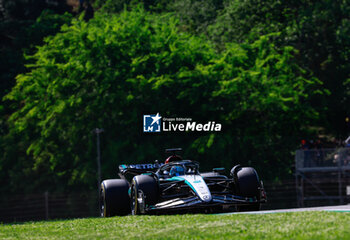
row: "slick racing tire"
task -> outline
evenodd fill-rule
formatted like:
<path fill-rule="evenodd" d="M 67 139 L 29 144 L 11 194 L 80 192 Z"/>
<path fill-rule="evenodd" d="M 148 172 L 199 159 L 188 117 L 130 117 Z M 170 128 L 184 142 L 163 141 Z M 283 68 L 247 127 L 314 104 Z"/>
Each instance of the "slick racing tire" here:
<path fill-rule="evenodd" d="M 254 168 L 248 167 L 245 167 L 238 169 L 236 177 L 236 185 L 238 188 L 238 192 L 240 196 L 252 198 L 255 197 L 259 202 L 260 200 L 260 181 L 258 176 L 257 173 Z M 259 211 L 260 209 L 260 203 L 252 203 L 254 204 L 247 205 L 237 206 L 237 210 L 240 211 Z"/>
<path fill-rule="evenodd" d="M 131 191 L 131 205 L 130 203 L 131 208 L 131 212 L 133 215 L 137 215 L 145 213 L 145 208 L 151 205 L 153 205 L 157 203 L 159 190 L 157 182 L 152 176 L 146 175 L 138 175 L 133 178 L 132 182 Z"/>
<path fill-rule="evenodd" d="M 126 215 L 130 213 L 130 200 L 128 192 L 129 188 L 129 184 L 126 180 L 122 179 L 112 179 L 108 180 L 104 180 L 101 184 L 100 197 L 100 213 L 102 217 L 110 217 L 118 215 Z"/>

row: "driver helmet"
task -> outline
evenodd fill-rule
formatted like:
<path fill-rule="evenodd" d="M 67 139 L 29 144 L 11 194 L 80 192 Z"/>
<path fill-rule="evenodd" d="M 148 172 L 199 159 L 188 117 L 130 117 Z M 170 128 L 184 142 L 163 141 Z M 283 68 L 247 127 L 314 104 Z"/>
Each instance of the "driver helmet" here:
<path fill-rule="evenodd" d="M 184 168 L 181 166 L 174 166 L 172 167 L 171 167 L 170 171 L 170 175 L 173 176 L 180 176 L 185 174 Z"/>

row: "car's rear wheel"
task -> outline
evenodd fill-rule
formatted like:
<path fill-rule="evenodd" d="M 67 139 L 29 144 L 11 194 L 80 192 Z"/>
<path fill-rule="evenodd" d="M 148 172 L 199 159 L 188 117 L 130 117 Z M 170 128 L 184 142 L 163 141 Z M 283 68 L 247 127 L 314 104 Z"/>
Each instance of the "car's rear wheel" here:
<path fill-rule="evenodd" d="M 139 175 L 134 177 L 132 181 L 131 192 L 131 211 L 133 215 L 136 215 L 145 213 L 145 210 L 148 206 L 156 204 L 158 199 L 158 185 L 156 181 L 152 176 L 146 175 Z"/>
<path fill-rule="evenodd" d="M 102 217 L 109 217 L 119 215 L 126 215 L 130 213 L 130 200 L 128 192 L 129 188 L 129 185 L 127 181 L 123 179 L 112 179 L 108 180 L 104 180 L 101 184 L 100 197 L 100 213 Z"/>
<path fill-rule="evenodd" d="M 240 196 L 251 198 L 254 198 L 258 201 L 260 201 L 260 181 L 257 173 L 254 168 L 248 167 L 244 167 L 237 170 L 236 177 L 235 182 L 236 180 L 236 187 Z M 256 203 L 252 203 L 248 205 L 238 205 L 237 208 L 238 211 L 259 211 L 260 209 L 260 202 Z"/>

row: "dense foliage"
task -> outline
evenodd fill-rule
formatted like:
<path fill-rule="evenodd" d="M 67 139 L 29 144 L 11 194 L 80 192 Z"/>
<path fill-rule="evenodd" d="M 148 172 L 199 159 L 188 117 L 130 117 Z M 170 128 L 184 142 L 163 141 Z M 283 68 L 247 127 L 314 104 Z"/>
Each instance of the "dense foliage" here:
<path fill-rule="evenodd" d="M 209 36 L 219 47 L 226 42 L 240 42 L 251 41 L 263 34 L 267 34 L 271 32 L 281 32 L 280 37 L 275 39 L 275 43 L 279 46 L 291 45 L 298 50 L 297 58 L 300 65 L 310 70 L 324 83 L 324 87 L 331 93 L 320 98 L 311 99 L 313 106 L 322 114 L 317 125 L 324 127 L 326 132 L 338 137 L 344 138 L 350 131 L 349 125 L 346 125 L 345 118 L 349 117 L 350 113 L 347 107 L 350 103 L 348 94 L 344 85 L 348 86 L 346 82 L 350 75 L 349 60 L 350 53 L 349 49 L 350 17 L 349 13 L 350 5 L 349 1 L 330 1 L 326 0 L 316 1 L 299 0 L 295 1 L 259 1 L 255 0 L 241 1 L 229 1 L 224 9 L 216 19 L 216 23 L 209 27 Z"/>
<path fill-rule="evenodd" d="M 316 5 L 305 1 L 282 2 L 278 1 L 194 1 L 182 0 L 168 3 L 164 1 L 144 1 L 144 8 L 133 1 L 98 0 L 94 5 L 99 10 L 89 22 L 66 15 L 43 14 L 30 29 L 27 46 L 33 43 L 42 45 L 35 51 L 26 49 L 27 61 L 26 69 L 19 63 L 20 70 L 8 69 L 17 74 L 15 86 L 6 85 L 3 94 L 8 93 L 3 102 L 6 110 L 2 112 L 2 119 L 8 119 L 1 138 L 0 179 L 9 183 L 3 187 L 3 191 L 60 191 L 95 187 L 96 165 L 95 137 L 91 131 L 98 126 L 104 128 L 101 138 L 103 178 L 115 177 L 118 163 L 147 162 L 164 159 L 163 149 L 169 147 L 184 147 L 184 157 L 198 160 L 204 169 L 220 166 L 229 168 L 238 163 L 255 166 L 265 179 L 277 179 L 291 175 L 293 160 L 292 152 L 298 147 L 299 140 L 310 132 L 310 126 L 322 127 L 335 136 L 344 136 L 346 132 L 345 117 L 348 113 L 346 106 L 349 102 L 349 75 L 348 60 L 350 45 L 347 9 L 350 5 L 343 1 L 319 1 Z M 142 132 L 142 115 L 158 112 L 164 117 L 189 117 L 198 122 L 216 121 L 222 123 L 223 131 L 216 133 L 178 133 L 146 134 Z M 35 29 L 48 29 L 46 34 L 38 35 Z M 42 36 L 51 35 L 41 44 Z M 57 28 L 65 23 L 60 32 L 56 34 Z"/>

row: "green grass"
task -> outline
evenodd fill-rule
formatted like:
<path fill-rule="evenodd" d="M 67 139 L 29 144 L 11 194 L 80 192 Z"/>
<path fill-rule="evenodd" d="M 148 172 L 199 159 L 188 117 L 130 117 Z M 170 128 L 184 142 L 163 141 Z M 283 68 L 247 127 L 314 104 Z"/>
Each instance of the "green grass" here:
<path fill-rule="evenodd" d="M 350 213 L 328 212 L 298 212 L 296 213 L 289 213 L 246 215 L 183 215 L 161 216 L 133 216 L 106 218 L 94 218 L 20 223 L 18 224 L 6 224 L 0 225 L 0 239 L 328 239 L 350 239 Z"/>

